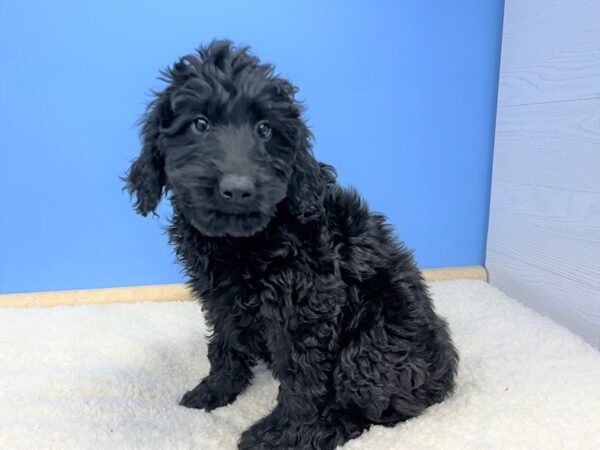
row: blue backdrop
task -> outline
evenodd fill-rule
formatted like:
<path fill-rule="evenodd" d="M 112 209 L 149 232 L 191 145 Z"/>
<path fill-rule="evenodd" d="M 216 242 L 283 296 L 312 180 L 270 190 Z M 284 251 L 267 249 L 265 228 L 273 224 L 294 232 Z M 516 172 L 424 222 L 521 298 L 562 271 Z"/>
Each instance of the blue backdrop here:
<path fill-rule="evenodd" d="M 337 167 L 341 183 L 359 188 L 374 210 L 385 212 L 422 267 L 483 264 L 486 235 L 503 5 L 502 0 L 309 1 L 64 1 L 0 0 L 0 289 L 1 293 L 175 282 L 182 280 L 163 230 L 169 207 L 161 206 L 161 219 L 145 219 L 133 213 L 118 177 L 138 151 L 136 122 L 148 100 L 150 88 L 159 89 L 158 70 L 216 36 L 251 46 L 263 60 L 275 63 L 279 72 L 297 84 L 308 107 L 307 119 L 316 137 L 316 157 Z"/>

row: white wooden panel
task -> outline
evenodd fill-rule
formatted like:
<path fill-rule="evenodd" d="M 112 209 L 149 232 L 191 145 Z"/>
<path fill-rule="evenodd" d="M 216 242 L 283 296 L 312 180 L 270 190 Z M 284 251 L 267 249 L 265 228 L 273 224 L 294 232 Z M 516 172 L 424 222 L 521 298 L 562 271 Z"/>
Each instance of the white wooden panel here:
<path fill-rule="evenodd" d="M 600 97 L 600 0 L 505 0 L 505 6 L 498 105 L 512 105 Z"/>
<path fill-rule="evenodd" d="M 561 188 L 594 192 L 600 192 L 600 99 L 574 101 L 506 107 L 498 107 L 495 143 L 494 166 L 494 181 L 526 182 L 543 186 L 548 185 Z"/>
<path fill-rule="evenodd" d="M 553 235 L 552 243 L 558 236 L 582 240 L 585 244 L 588 240 L 598 246 L 600 213 L 600 195 L 593 193 L 572 191 L 552 188 L 494 181 L 492 195 L 493 200 L 490 210 L 490 214 L 494 219 L 512 222 L 514 230 L 521 229 L 522 224 L 536 231 L 541 230 L 547 231 Z M 503 235 L 496 235 L 495 224 L 491 224 L 489 236 L 500 239 Z"/>
<path fill-rule="evenodd" d="M 493 181 L 486 260 L 490 283 L 497 286 L 529 306 L 546 314 L 578 333 L 595 345 L 599 345 L 600 327 L 600 193 L 594 193 L 515 183 Z"/>
<path fill-rule="evenodd" d="M 526 304 L 564 324 L 600 348 L 600 0 L 506 0 L 505 8 L 489 226 L 486 261 L 490 282 Z"/>
<path fill-rule="evenodd" d="M 499 288 L 512 297 L 519 299 L 522 303 L 551 318 L 574 332 L 600 350 L 600 329 L 598 325 L 600 318 L 597 307 L 600 302 L 598 298 L 598 291 L 577 281 L 566 278 L 554 273 L 548 272 L 497 252 L 488 250 L 486 261 L 491 284 Z M 577 302 L 573 300 L 587 298 L 589 302 Z M 595 306 L 594 310 L 590 312 L 589 306 Z"/>
<path fill-rule="evenodd" d="M 518 184 L 494 182 L 492 195 L 491 218 L 488 235 L 488 251 L 505 255 L 550 273 L 554 273 L 578 282 L 594 290 L 597 295 L 587 298 L 575 298 L 571 301 L 580 304 L 582 310 L 588 309 L 595 312 L 600 319 L 600 194 Z"/>

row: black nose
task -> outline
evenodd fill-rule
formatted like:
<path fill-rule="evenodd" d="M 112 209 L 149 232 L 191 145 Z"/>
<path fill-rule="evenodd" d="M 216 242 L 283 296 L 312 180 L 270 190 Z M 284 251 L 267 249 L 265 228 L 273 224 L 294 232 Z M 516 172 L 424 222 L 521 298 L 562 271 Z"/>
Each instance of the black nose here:
<path fill-rule="evenodd" d="M 255 194 L 255 187 L 253 182 L 248 176 L 226 175 L 219 181 L 219 188 L 221 196 L 226 200 L 230 202 L 241 203 L 246 203 L 253 199 Z"/>

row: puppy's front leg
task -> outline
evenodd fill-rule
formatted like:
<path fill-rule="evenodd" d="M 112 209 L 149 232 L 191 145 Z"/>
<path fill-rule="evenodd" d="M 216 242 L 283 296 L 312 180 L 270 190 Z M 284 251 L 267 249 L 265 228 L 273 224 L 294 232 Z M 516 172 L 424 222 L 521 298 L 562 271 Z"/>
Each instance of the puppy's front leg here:
<path fill-rule="evenodd" d="M 332 449 L 343 440 L 335 426 L 328 427 L 325 412 L 334 395 L 331 380 L 334 358 L 337 348 L 337 338 L 333 322 L 324 317 L 318 318 L 312 313 L 310 323 L 302 324 L 303 319 L 299 317 L 285 317 L 286 312 L 279 311 L 268 324 L 269 334 L 267 342 L 272 355 L 272 366 L 275 377 L 280 381 L 278 403 L 271 413 L 244 432 L 239 443 L 239 449 L 274 449 L 307 448 Z"/>
<path fill-rule="evenodd" d="M 208 411 L 231 403 L 248 385 L 252 376 L 252 368 L 254 361 L 251 357 L 228 346 L 221 333 L 216 329 L 208 345 L 208 357 L 211 364 L 211 369 L 208 376 L 192 390 L 187 392 L 180 401 L 180 405 L 192 408 L 204 409 Z"/>

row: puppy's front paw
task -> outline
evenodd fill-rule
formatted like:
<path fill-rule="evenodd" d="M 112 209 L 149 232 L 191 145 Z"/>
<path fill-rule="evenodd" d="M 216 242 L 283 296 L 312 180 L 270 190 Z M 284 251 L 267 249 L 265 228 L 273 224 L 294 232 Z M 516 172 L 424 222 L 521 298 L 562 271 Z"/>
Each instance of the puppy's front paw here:
<path fill-rule="evenodd" d="M 277 409 L 268 416 L 259 421 L 242 433 L 238 446 L 238 450 L 286 450 L 294 447 L 288 440 L 286 432 L 289 424 L 285 422 L 282 417 L 277 415 Z"/>
<path fill-rule="evenodd" d="M 339 445 L 343 445 L 348 439 L 359 436 L 366 427 L 360 423 L 344 422 L 335 417 L 309 418 L 302 420 L 297 419 L 291 420 L 283 414 L 279 414 L 277 407 L 273 413 L 255 424 L 243 433 L 238 445 L 238 450 L 280 450 L 303 449 L 333 450 Z"/>
<path fill-rule="evenodd" d="M 219 389 L 206 380 L 204 380 L 195 388 L 184 395 L 179 403 L 181 405 L 190 408 L 203 409 L 207 411 L 229 404 L 235 400 L 237 393 L 226 392 Z"/>

